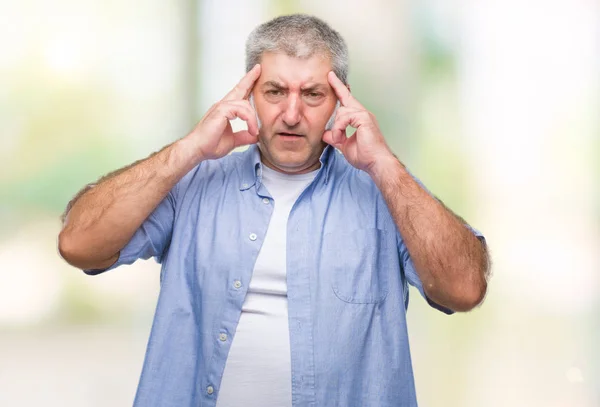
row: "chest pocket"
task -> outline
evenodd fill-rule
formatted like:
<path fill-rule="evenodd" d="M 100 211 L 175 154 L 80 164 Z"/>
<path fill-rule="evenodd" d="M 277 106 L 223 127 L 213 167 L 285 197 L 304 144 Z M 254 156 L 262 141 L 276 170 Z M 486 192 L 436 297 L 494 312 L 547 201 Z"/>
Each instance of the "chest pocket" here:
<path fill-rule="evenodd" d="M 336 296 L 341 300 L 349 303 L 366 304 L 378 303 L 384 300 L 388 292 L 388 273 L 397 272 L 398 256 L 396 249 L 394 235 L 383 230 L 375 229 L 360 229 L 349 232 L 341 233 L 333 233 L 325 235 L 323 244 L 324 250 L 323 254 L 324 266 L 330 273 L 331 288 Z"/>

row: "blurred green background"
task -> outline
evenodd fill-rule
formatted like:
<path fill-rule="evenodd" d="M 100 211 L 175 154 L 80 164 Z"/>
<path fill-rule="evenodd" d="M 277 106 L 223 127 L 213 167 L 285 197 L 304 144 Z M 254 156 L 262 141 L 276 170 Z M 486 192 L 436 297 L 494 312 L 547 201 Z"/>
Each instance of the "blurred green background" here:
<path fill-rule="evenodd" d="M 159 265 L 148 260 L 96 277 L 88 277 L 60 260 L 55 247 L 60 215 L 68 201 L 82 186 L 185 135 L 213 102 L 221 98 L 244 74 L 244 45 L 247 35 L 258 24 L 281 13 L 306 12 L 325 19 L 346 38 L 351 54 L 350 81 L 354 95 L 376 115 L 389 143 L 404 162 L 444 202 L 487 236 L 494 262 L 494 275 L 484 307 L 473 312 L 449 317 L 430 309 L 414 291 L 408 315 L 418 398 L 421 406 L 492 407 L 498 406 L 595 407 L 600 406 L 600 228 L 600 3 L 596 1 L 441 1 L 247 1 L 171 1 L 30 0 L 2 3 L 0 18 L 0 406 L 116 406 L 132 404 L 159 288 Z"/>

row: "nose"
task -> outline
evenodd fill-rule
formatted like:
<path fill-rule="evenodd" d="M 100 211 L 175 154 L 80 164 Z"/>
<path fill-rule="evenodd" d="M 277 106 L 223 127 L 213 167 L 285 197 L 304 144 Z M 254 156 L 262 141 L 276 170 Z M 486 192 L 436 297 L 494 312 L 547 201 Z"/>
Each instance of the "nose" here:
<path fill-rule="evenodd" d="M 300 98 L 296 95 L 291 94 L 288 98 L 286 106 L 282 116 L 283 121 L 287 126 L 292 127 L 296 126 L 300 122 L 301 118 L 301 102 Z"/>

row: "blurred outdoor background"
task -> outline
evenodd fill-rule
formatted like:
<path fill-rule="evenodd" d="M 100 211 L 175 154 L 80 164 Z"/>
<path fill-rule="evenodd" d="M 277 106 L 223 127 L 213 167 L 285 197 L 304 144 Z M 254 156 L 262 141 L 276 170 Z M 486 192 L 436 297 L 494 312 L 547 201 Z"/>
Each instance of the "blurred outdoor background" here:
<path fill-rule="evenodd" d="M 151 259 L 92 278 L 62 262 L 55 249 L 60 215 L 69 199 L 86 183 L 144 156 L 185 135 L 210 105 L 222 97 L 244 74 L 244 41 L 253 27 L 276 15 L 302 11 L 324 18 L 346 38 L 351 54 L 350 82 L 355 96 L 376 115 L 392 148 L 420 179 L 449 206 L 487 236 L 494 260 L 494 275 L 484 307 L 470 313 L 449 317 L 430 309 L 414 290 L 408 315 L 418 398 L 422 407 L 599 407 L 600 403 L 600 4 L 599 0 L 369 0 L 288 1 L 206 0 L 145 1 L 79 0 L 0 0 L 0 406 L 127 406 L 133 402 L 159 288 L 159 266 Z"/>

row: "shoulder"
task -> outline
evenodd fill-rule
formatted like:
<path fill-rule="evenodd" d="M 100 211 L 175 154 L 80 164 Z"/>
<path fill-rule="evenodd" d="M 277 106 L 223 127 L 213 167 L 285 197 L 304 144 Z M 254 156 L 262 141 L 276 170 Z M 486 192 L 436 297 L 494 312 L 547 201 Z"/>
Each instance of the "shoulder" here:
<path fill-rule="evenodd" d="M 207 160 L 200 163 L 187 173 L 177 184 L 174 190 L 175 194 L 180 196 L 191 190 L 195 190 L 222 185 L 231 182 L 236 182 L 241 179 L 243 171 L 244 163 L 248 161 L 249 150 L 239 151 L 231 153 L 224 157 L 214 160 Z"/>
<path fill-rule="evenodd" d="M 332 158 L 327 189 L 327 207 L 334 209 L 328 212 L 329 220 L 327 227 L 327 232 L 342 231 L 351 232 L 359 230 L 386 230 L 395 233 L 396 228 L 388 208 L 379 189 L 368 173 L 352 166 L 341 153 L 336 151 Z"/>
<path fill-rule="evenodd" d="M 334 150 L 330 158 L 332 159 L 329 177 L 334 183 L 334 187 L 340 189 L 349 189 L 352 191 L 359 193 L 365 193 L 374 197 L 379 195 L 379 191 L 369 174 L 352 166 L 346 159 L 340 151 Z"/>

